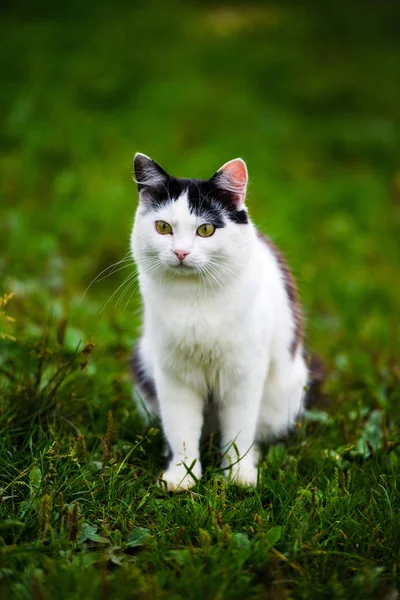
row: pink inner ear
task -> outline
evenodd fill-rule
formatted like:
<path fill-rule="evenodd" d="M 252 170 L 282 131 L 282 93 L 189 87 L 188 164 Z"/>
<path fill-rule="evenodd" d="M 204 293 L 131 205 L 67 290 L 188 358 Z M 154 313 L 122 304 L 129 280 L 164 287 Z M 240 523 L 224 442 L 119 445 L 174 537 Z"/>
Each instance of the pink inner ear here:
<path fill-rule="evenodd" d="M 239 158 L 230 161 L 223 165 L 218 171 L 219 177 L 219 184 L 225 189 L 232 193 L 232 199 L 239 210 L 244 203 L 245 200 L 246 188 L 248 180 L 247 168 L 245 162 Z"/>
<path fill-rule="evenodd" d="M 239 159 L 235 159 L 228 162 L 220 168 L 220 172 L 224 173 L 225 178 L 232 186 L 236 186 L 240 189 L 241 188 L 245 188 L 247 183 L 248 178 L 246 165 L 243 160 Z"/>

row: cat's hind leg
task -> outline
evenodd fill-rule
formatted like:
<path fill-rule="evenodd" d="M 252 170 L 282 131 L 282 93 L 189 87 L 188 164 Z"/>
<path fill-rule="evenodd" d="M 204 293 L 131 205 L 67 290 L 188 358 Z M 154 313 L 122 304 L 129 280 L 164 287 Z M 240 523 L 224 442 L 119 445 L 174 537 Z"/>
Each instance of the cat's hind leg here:
<path fill-rule="evenodd" d="M 288 433 L 302 414 L 304 410 L 304 403 L 308 378 L 307 364 L 299 350 L 294 357 L 288 356 L 287 360 L 273 361 L 266 381 L 264 385 L 264 391 L 260 409 L 256 438 L 258 442 L 268 441 L 280 435 Z"/>
<path fill-rule="evenodd" d="M 160 414 L 156 391 L 155 383 L 151 373 L 152 369 L 149 361 L 146 357 L 146 354 L 143 349 L 143 340 L 140 340 L 134 348 L 131 360 L 131 367 L 133 375 L 136 393 L 135 400 L 138 412 L 142 419 L 147 425 L 151 425 L 154 417 L 159 418 Z"/>

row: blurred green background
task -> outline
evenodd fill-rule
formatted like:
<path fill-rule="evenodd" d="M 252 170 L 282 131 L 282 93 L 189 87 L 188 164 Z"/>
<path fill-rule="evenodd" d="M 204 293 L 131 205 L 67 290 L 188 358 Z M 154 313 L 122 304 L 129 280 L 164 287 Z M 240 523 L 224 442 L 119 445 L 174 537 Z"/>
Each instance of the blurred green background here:
<path fill-rule="evenodd" d="M 223 162 L 240 155 L 248 162 L 251 182 L 247 200 L 253 220 L 281 247 L 296 275 L 305 308 L 308 346 L 324 360 L 328 373 L 365 383 L 366 373 L 374 386 L 395 369 L 399 346 L 400 248 L 400 45 L 397 2 L 316 3 L 164 2 L 137 3 L 120 1 L 111 3 L 10 3 L 1 9 L 1 41 L 0 277 L 1 293 L 14 293 L 7 310 L 16 323 L 2 322 L 2 331 L 17 338 L 17 343 L 40 337 L 47 326 L 55 330 L 61 322 L 64 342 L 72 349 L 79 342 L 93 341 L 106 361 L 108 344 L 117 344 L 127 355 L 139 323 L 139 297 L 132 286 L 119 302 L 124 287 L 102 308 L 130 271 L 129 267 L 92 286 L 82 301 L 81 294 L 97 274 L 126 255 L 136 201 L 136 189 L 131 180 L 133 153 L 143 151 L 177 176 L 209 177 Z M 8 354 L 17 346 L 4 341 Z"/>
<path fill-rule="evenodd" d="M 136 190 L 131 181 L 131 159 L 138 149 L 150 155 L 176 176 L 208 177 L 225 161 L 239 155 L 247 161 L 251 180 L 248 202 L 253 219 L 282 247 L 297 275 L 306 308 L 310 344 L 324 354 L 349 353 L 363 346 L 388 358 L 396 350 L 395 316 L 399 296 L 400 136 L 398 4 L 394 2 L 323 5 L 316 2 L 299 5 L 287 3 L 151 2 L 144 4 L 120 1 L 113 3 L 70 3 L 63 5 L 24 2 L 2 8 L 0 69 L 1 77 L 1 216 L 0 220 L 1 286 L 28 304 L 37 295 L 37 304 L 24 319 L 27 325 L 42 325 L 37 311 L 49 312 L 53 300 L 62 301 L 78 322 L 123 280 L 118 275 L 93 288 L 81 306 L 74 301 L 98 272 L 125 255 L 136 201 Z M 101 318 L 108 321 L 114 314 L 112 304 Z M 95 335 L 97 321 L 84 332 Z"/>
<path fill-rule="evenodd" d="M 86 336 L 97 336 L 98 320 L 87 322 L 88 313 L 95 312 L 124 279 L 120 273 L 93 287 L 81 305 L 77 299 L 96 274 L 125 255 L 136 202 L 136 190 L 131 181 L 131 162 L 135 151 L 146 152 L 177 176 L 209 177 L 224 161 L 240 155 L 247 161 L 251 180 L 248 202 L 253 219 L 281 246 L 296 274 L 306 309 L 309 344 L 324 355 L 351 360 L 351 353 L 364 347 L 366 363 L 377 353 L 386 361 L 395 354 L 398 341 L 395 320 L 400 292 L 399 261 L 400 199 L 400 48 L 397 3 L 293 3 L 147 2 L 117 2 L 113 3 L 11 3 L 1 11 L 1 162 L 0 273 L 2 290 L 17 294 L 11 308 L 19 328 L 41 328 L 53 303 L 60 304 Z M 111 302 L 100 320 L 123 318 Z M 124 318 L 125 332 L 133 338 L 134 330 Z M 137 302 L 132 302 L 125 312 L 134 312 Z"/>
<path fill-rule="evenodd" d="M 99 597 L 99 591 L 115 582 L 114 598 L 132 598 L 132 585 L 150 597 L 165 598 L 172 589 L 178 598 L 221 598 L 233 581 L 230 598 L 250 597 L 250 587 L 278 585 L 277 599 L 285 576 L 290 590 L 303 588 L 304 598 L 387 597 L 398 577 L 398 504 L 400 373 L 399 351 L 400 245 L 400 4 L 394 1 L 316 2 L 123 1 L 54 3 L 10 0 L 0 6 L 0 359 L 0 494 L 1 550 L 10 562 L 0 576 L 10 581 L 17 598 Z M 260 495 L 242 495 L 230 488 L 226 494 L 215 479 L 216 449 L 205 483 L 196 497 L 163 499 L 153 484 L 160 469 L 160 434 L 142 446 L 137 436 L 143 431 L 134 409 L 128 359 L 140 325 L 140 297 L 124 280 L 134 270 L 130 264 L 84 290 L 97 275 L 126 255 L 138 195 L 132 180 L 132 159 L 136 151 L 145 152 L 176 176 L 208 178 L 227 160 L 240 156 L 247 160 L 250 176 L 248 204 L 253 220 L 284 252 L 296 276 L 305 310 L 308 348 L 324 363 L 325 379 L 319 395 L 327 412 L 312 414 L 293 442 L 271 448 L 260 470 Z M 150 541 L 138 557 L 138 571 L 96 570 L 86 573 L 89 564 L 131 565 L 130 546 L 141 545 L 144 534 Z M 120 554 L 105 560 L 97 532 L 110 538 Z M 198 523 L 211 534 L 214 569 L 210 578 L 203 576 L 210 546 Z M 278 553 L 267 550 L 263 536 L 271 525 Z M 53 582 L 47 597 L 38 585 L 47 576 Z M 228 528 L 239 537 L 242 555 L 230 540 Z M 83 595 L 71 595 L 78 583 L 87 589 Z M 247 563 L 251 543 L 256 559 Z M 260 539 L 253 533 L 257 514 Z M 171 566 L 174 551 L 181 567 Z M 81 532 L 71 526 L 74 513 Z M 196 553 L 183 554 L 196 543 Z"/>

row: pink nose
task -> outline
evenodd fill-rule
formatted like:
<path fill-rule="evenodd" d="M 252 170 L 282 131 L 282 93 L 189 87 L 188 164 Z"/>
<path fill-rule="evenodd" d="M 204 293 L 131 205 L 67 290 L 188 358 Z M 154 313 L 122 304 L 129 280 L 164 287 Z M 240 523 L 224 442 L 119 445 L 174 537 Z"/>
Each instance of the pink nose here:
<path fill-rule="evenodd" d="M 191 253 L 188 251 L 178 250 L 174 250 L 174 253 L 181 262 Z"/>

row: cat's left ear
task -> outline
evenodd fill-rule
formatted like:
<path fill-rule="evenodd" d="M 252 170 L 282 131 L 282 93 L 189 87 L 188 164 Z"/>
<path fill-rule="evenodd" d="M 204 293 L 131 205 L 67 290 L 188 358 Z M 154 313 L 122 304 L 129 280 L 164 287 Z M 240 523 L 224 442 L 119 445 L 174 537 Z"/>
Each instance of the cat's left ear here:
<path fill-rule="evenodd" d="M 143 188 L 154 188 L 165 182 L 168 178 L 168 174 L 154 161 L 149 157 L 141 153 L 136 153 L 134 160 L 134 170 L 139 192 L 143 190 Z"/>
<path fill-rule="evenodd" d="M 240 210 L 244 203 L 246 194 L 248 179 L 248 175 L 246 163 L 240 158 L 236 158 L 224 164 L 212 178 L 218 185 L 222 189 L 230 193 L 232 200 L 235 204 L 238 210 Z"/>

